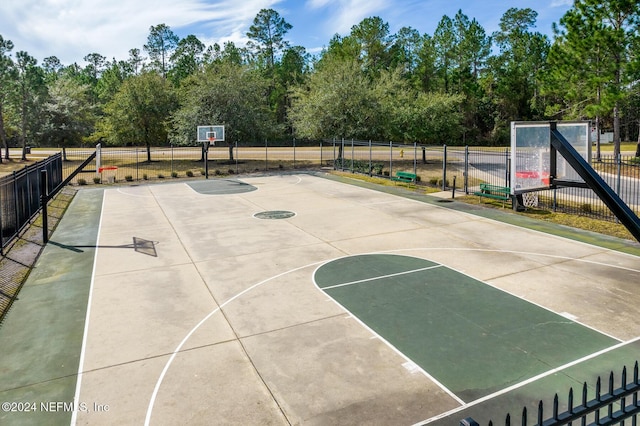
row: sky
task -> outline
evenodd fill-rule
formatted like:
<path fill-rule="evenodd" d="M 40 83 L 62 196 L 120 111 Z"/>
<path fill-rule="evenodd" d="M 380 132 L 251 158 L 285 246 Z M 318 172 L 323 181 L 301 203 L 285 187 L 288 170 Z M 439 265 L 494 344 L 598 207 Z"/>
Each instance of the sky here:
<path fill-rule="evenodd" d="M 423 34 L 432 35 L 438 23 L 444 15 L 453 18 L 459 9 L 471 19 L 476 19 L 489 35 L 498 29 L 500 18 L 511 7 L 532 9 L 539 13 L 535 30 L 552 37 L 552 24 L 559 21 L 572 4 L 572 0 L 381 0 L 0 0 L 0 35 L 14 43 L 13 53 L 25 51 L 41 63 L 44 58 L 55 55 L 65 66 L 74 63 L 84 65 L 84 57 L 91 53 L 97 53 L 109 59 L 126 60 L 132 47 L 143 51 L 151 26 L 166 24 L 180 39 L 192 34 L 206 45 L 231 41 L 242 47 L 247 41 L 246 34 L 260 9 L 275 9 L 293 28 L 285 35 L 290 44 L 302 46 L 310 53 L 319 53 L 335 34 L 348 35 L 352 27 L 368 17 L 376 16 L 388 23 L 391 35 L 403 27 L 411 27 Z"/>

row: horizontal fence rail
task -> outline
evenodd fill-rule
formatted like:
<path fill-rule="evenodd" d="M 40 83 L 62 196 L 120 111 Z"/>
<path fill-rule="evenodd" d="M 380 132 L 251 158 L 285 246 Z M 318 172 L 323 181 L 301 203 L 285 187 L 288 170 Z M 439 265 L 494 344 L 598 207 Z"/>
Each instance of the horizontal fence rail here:
<path fill-rule="evenodd" d="M 633 371 L 633 376 L 629 382 L 626 365 L 622 370 L 619 387 L 614 388 L 614 372 L 610 371 L 607 389 L 603 394 L 601 378 L 597 379 L 593 398 L 588 401 L 588 387 L 586 381 L 583 385 L 579 401 L 575 399 L 573 388 L 569 389 L 565 411 L 560 412 L 558 394 L 554 396 L 550 415 L 545 413 L 545 406 L 543 401 L 539 401 L 535 417 L 530 422 L 527 407 L 523 408 L 518 424 L 508 413 L 504 422 L 505 426 L 520 424 L 522 426 L 534 425 L 538 426 L 583 425 L 624 425 L 627 419 L 631 419 L 630 425 L 637 425 L 640 414 L 640 404 L 637 397 L 640 392 L 640 381 L 638 367 L 638 362 L 636 360 Z M 460 421 L 460 426 L 481 426 L 472 418 L 467 418 Z M 489 421 L 488 426 L 494 426 L 493 421 Z"/>
<path fill-rule="evenodd" d="M 46 159 L 35 163 L 4 177 L 0 178 L 0 253 L 7 246 L 40 211 L 42 198 L 41 187 L 41 172 L 45 170 L 47 175 L 46 186 L 47 194 L 52 192 L 62 183 L 62 159 L 61 154 L 57 153 Z"/>

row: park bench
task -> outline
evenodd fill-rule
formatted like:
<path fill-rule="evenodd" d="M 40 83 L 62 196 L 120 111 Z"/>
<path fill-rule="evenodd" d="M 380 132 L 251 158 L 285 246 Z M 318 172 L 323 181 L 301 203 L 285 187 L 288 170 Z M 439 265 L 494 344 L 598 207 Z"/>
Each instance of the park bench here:
<path fill-rule="evenodd" d="M 395 177 L 391 178 L 395 181 L 398 181 L 410 183 L 415 183 L 417 178 L 417 175 L 409 172 L 397 171 Z"/>
<path fill-rule="evenodd" d="M 479 191 L 474 192 L 474 195 L 505 201 L 511 200 L 511 191 L 509 187 L 505 187 L 501 186 L 484 183 L 481 183 Z"/>

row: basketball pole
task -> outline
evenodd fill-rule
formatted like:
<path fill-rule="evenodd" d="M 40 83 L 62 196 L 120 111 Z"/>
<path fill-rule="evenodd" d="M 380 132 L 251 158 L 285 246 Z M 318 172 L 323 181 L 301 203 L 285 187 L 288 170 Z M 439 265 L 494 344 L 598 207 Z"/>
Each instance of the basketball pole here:
<path fill-rule="evenodd" d="M 205 179 L 209 179 L 209 173 L 208 154 L 210 141 L 207 140 L 203 145 L 203 154 L 205 165 Z"/>

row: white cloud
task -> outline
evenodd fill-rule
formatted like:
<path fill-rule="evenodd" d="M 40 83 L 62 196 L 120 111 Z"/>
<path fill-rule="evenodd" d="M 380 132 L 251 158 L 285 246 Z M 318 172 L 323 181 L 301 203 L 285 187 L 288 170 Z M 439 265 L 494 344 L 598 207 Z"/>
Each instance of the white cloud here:
<path fill-rule="evenodd" d="M 571 7 L 573 4 L 573 0 L 553 0 L 549 6 L 554 8 L 557 7 Z"/>
<path fill-rule="evenodd" d="M 129 49 L 143 47 L 151 26 L 164 23 L 180 36 L 188 35 L 193 27 L 202 32 L 196 35 L 203 41 L 231 40 L 235 42 L 245 42 L 244 34 L 260 9 L 271 8 L 283 0 L 135 0 L 1 0 L 0 5 L 0 33 L 4 38 L 14 41 L 15 51 L 24 50 L 41 61 L 46 56 L 56 56 L 66 65 L 74 62 L 83 63 L 82 58 L 90 53 L 98 53 L 108 58 L 127 59 Z"/>
<path fill-rule="evenodd" d="M 392 6 L 392 3 L 384 0 L 309 0 L 307 4 L 309 7 L 317 9 L 326 8 L 330 8 L 326 12 L 328 16 L 325 20 L 324 26 L 327 33 L 331 36 L 336 33 L 343 34 L 349 33 L 351 28 L 359 23 L 366 18 L 377 14 Z"/>

